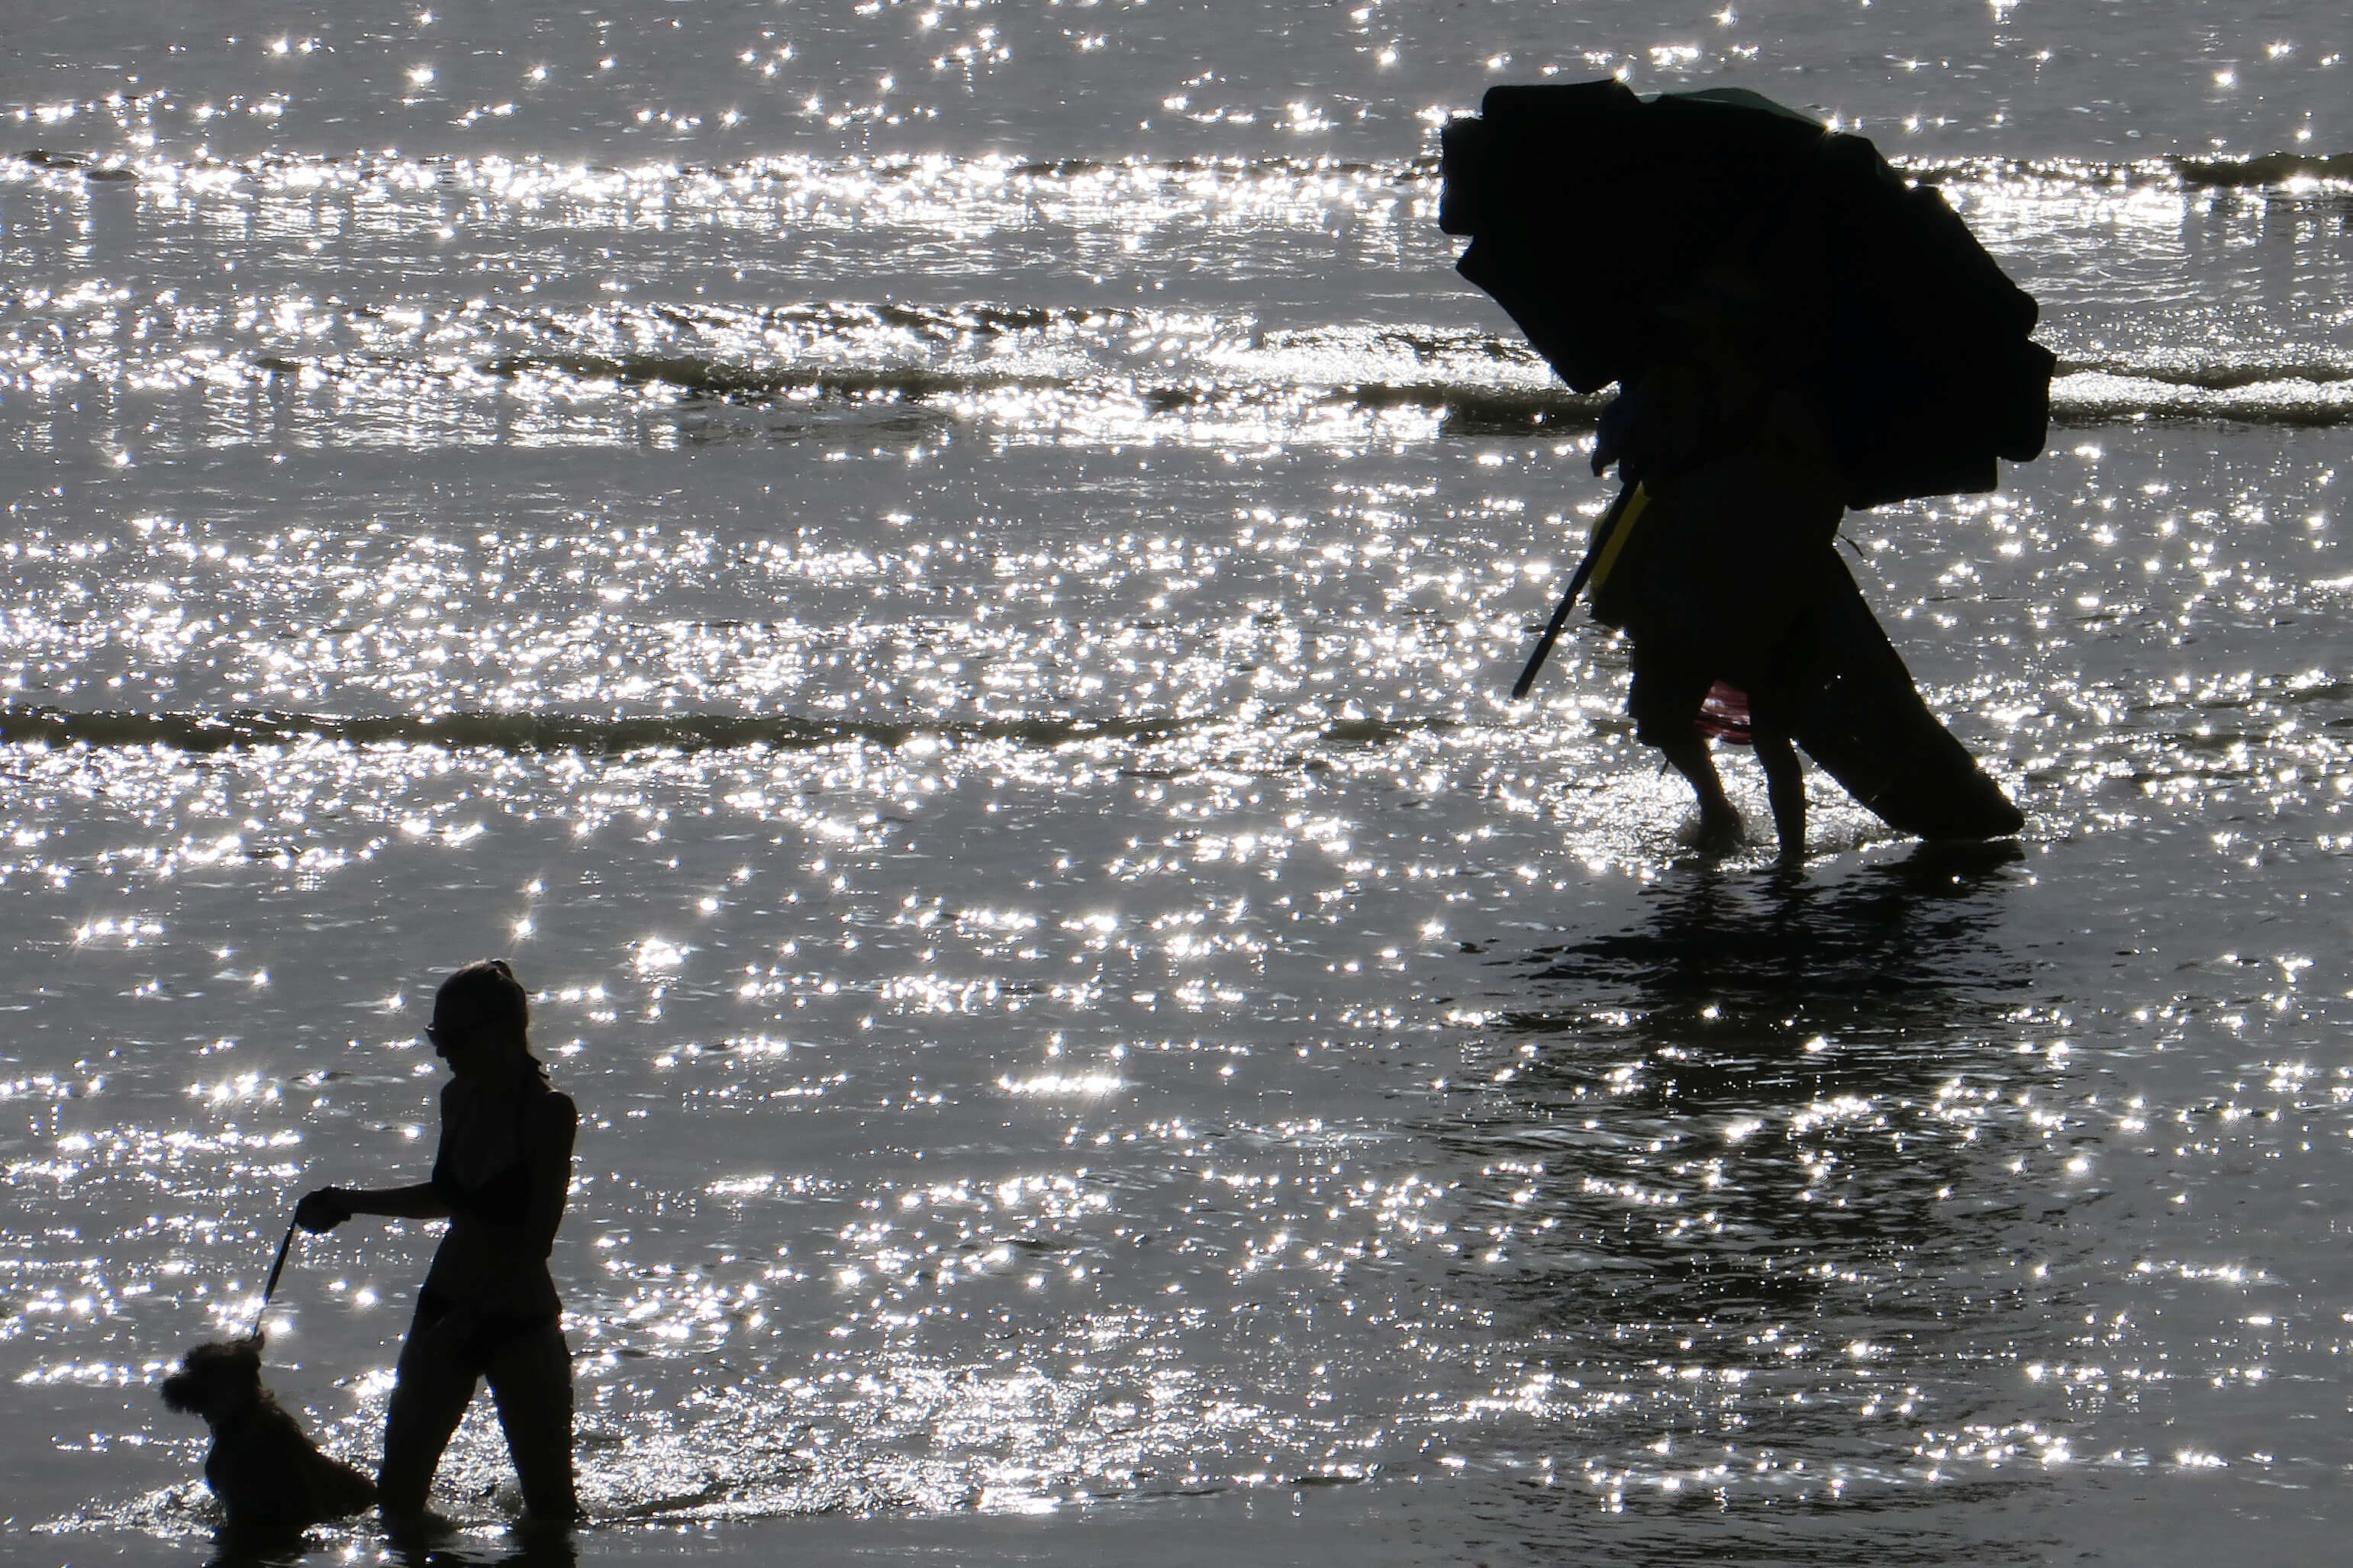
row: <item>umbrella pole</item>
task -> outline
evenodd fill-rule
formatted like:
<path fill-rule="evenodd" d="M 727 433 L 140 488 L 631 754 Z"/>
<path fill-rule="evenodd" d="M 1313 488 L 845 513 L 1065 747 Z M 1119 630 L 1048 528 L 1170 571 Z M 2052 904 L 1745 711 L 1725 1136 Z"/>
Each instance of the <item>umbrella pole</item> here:
<path fill-rule="evenodd" d="M 1588 548 L 1511 691 L 1511 700 L 1525 700 L 1547 657 L 1566 626 L 1574 605 L 1626 514 L 1630 500 L 1640 487 L 1629 484 L 1620 490 L 1593 531 Z"/>

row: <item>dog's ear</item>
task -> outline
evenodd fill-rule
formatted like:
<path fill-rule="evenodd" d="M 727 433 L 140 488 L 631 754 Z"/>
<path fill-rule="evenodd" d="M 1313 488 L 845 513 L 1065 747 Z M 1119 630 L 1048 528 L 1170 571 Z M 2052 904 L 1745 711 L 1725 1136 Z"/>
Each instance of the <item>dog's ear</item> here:
<path fill-rule="evenodd" d="M 197 1413 L 199 1401 L 189 1374 L 184 1370 L 166 1377 L 160 1385 L 161 1397 L 168 1408 L 179 1414 Z"/>
<path fill-rule="evenodd" d="M 266 1332 L 258 1325 L 249 1335 L 231 1342 L 232 1346 L 241 1353 L 249 1354 L 258 1364 L 266 1344 Z"/>

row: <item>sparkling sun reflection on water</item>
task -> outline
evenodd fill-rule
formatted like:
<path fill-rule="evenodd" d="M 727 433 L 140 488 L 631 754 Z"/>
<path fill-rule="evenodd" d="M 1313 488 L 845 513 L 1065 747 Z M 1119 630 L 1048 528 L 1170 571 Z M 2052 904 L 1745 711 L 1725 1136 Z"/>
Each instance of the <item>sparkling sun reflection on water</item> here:
<path fill-rule="evenodd" d="M 267 28 L 269 89 L 27 104 L 0 180 L 0 437 L 14 458 L 0 578 L 0 888 L 18 962 L 0 1059 L 0 1151 L 13 1199 L 0 1277 L 0 1357 L 20 1416 L 10 1515 L 136 1544 L 206 1530 L 195 1436 L 149 1386 L 186 1342 L 249 1323 L 290 1192 L 429 1162 L 435 1076 L 415 998 L 455 961 L 507 951 L 536 990 L 538 1044 L 590 1115 L 563 1250 L 590 1506 L 615 1521 L 992 1519 L 1099 1501 L 1282 1498 L 1394 1523 L 1422 1562 L 1506 1540 L 1535 1559 L 1625 1548 L 1759 1561 L 1787 1537 L 1915 1562 L 2030 1555 L 2085 1535 L 2035 1510 L 2144 1494 L 2173 1526 L 2323 1497 L 2352 1459 L 2330 1403 L 2348 1342 L 2338 1167 L 2353 1132 L 2343 900 L 2348 708 L 2337 498 L 2348 453 L 2341 171 L 2082 151 L 2047 129 L 2007 156 L 1962 132 L 2005 113 L 1906 16 L 1883 23 L 1903 101 L 1844 106 L 1935 181 L 2044 302 L 2062 431 L 2000 493 L 1852 517 L 1857 573 L 1931 699 L 2030 808 L 2026 839 L 1983 853 L 1916 850 L 1818 786 L 1816 860 L 1798 875 L 1678 849 L 1683 799 L 1625 731 L 1622 651 L 1580 627 L 1527 708 L 1499 695 L 1603 495 L 1583 474 L 1593 412 L 1448 280 L 1418 114 L 1493 72 L 1779 70 L 1733 14 L 1644 48 L 1493 35 L 1459 60 L 1372 4 L 1347 14 L 1345 68 L 1404 82 L 1268 91 L 1112 16 L 1061 33 L 905 6 L 711 55 L 766 83 L 887 24 L 924 51 L 775 102 L 646 90 L 659 39 L 466 54 L 445 19 L 376 35 Z M 269 1315 L 271 1380 L 340 1452 L 370 1456 L 427 1235 L 397 1225 L 305 1244 Z M 976 123 L 1050 47 L 1077 104 L 1125 48 L 1171 66 L 1141 104 L 1173 134 L 1077 157 L 891 142 L 911 123 Z M 246 147 L 253 124 L 325 124 L 314 79 L 378 64 L 361 111 L 401 132 Z M 454 1452 L 447 1501 L 470 1528 L 504 1517 L 497 1433 L 479 1413 Z M 2234 62 L 2232 116 L 2333 67 L 2306 46 Z M 747 139 L 786 122 L 879 138 L 807 153 Z M 548 130 L 612 112 L 609 143 Z"/>

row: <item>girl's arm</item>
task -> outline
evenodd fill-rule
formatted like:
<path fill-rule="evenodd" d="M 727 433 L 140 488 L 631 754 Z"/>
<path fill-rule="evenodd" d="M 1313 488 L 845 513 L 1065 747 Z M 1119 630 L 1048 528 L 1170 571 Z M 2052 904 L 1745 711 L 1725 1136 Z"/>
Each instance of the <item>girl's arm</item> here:
<path fill-rule="evenodd" d="M 369 1189 L 329 1188 L 351 1212 L 395 1218 L 436 1219 L 450 1217 L 452 1210 L 427 1182 L 397 1187 Z"/>
<path fill-rule="evenodd" d="M 428 1183 L 398 1187 L 364 1189 L 329 1186 L 307 1194 L 298 1205 L 295 1218 L 304 1230 L 314 1233 L 331 1230 L 354 1215 L 372 1215 L 388 1217 L 427 1220 L 449 1217 L 451 1211 Z"/>

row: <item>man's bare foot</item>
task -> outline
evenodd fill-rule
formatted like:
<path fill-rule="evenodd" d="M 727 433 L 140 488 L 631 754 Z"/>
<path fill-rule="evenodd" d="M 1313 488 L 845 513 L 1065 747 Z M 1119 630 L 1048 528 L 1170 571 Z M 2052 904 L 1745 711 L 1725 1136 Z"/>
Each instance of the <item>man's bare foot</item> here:
<path fill-rule="evenodd" d="M 517 1532 L 529 1535 L 560 1534 L 580 1528 L 588 1522 L 587 1515 L 575 1500 L 567 1510 L 556 1509 L 535 1510 L 528 1508 L 513 1521 L 513 1528 Z"/>
<path fill-rule="evenodd" d="M 1702 853 L 1713 855 L 1729 852 L 1746 842 L 1741 817 L 1725 792 L 1705 740 L 1695 730 L 1659 747 L 1668 762 L 1694 788 L 1700 816 L 1681 837 Z"/>
<path fill-rule="evenodd" d="M 423 1547 L 443 1541 L 458 1532 L 457 1523 L 429 1508 L 406 1509 L 379 1505 L 379 1520 L 386 1536 L 397 1547 Z"/>
<path fill-rule="evenodd" d="M 1704 854 L 1717 855 L 1730 853 L 1742 847 L 1747 842 L 1745 825 L 1737 811 L 1727 803 L 1718 806 L 1703 804 L 1697 816 L 1686 822 L 1677 836 L 1682 842 Z"/>

